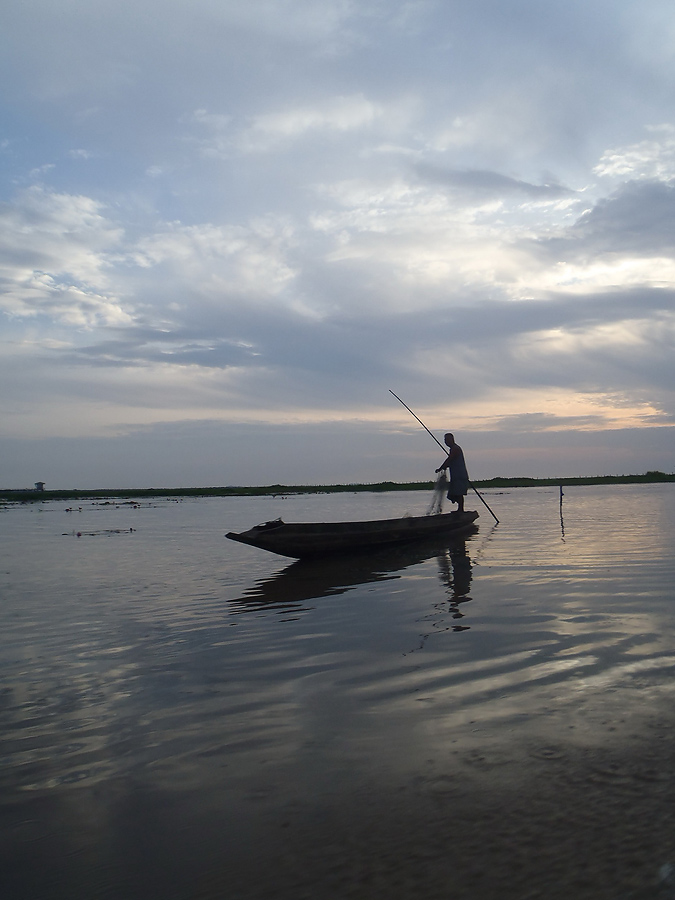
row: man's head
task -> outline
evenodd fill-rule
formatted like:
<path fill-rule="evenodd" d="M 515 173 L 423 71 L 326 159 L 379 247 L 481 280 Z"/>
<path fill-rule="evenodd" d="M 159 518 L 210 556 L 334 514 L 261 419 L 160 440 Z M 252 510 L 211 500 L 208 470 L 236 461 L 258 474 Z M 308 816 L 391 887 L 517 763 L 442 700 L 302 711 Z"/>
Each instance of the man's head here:
<path fill-rule="evenodd" d="M 446 433 L 444 436 L 444 440 L 445 444 L 449 447 L 452 447 L 454 443 L 454 435 L 451 433 Z"/>

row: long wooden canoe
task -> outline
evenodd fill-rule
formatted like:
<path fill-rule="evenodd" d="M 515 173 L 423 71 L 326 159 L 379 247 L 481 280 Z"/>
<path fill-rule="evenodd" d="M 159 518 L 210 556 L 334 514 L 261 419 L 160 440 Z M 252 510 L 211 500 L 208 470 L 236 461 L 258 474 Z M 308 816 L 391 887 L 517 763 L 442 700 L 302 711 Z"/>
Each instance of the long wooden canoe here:
<path fill-rule="evenodd" d="M 438 535 L 457 535 L 473 530 L 472 526 L 479 513 L 475 511 L 455 512 L 424 516 L 407 516 L 395 519 L 354 522 L 316 523 L 286 523 L 280 518 L 254 527 L 247 531 L 239 533 L 229 532 L 226 538 L 282 555 L 299 559 L 320 557 L 404 543 Z"/>

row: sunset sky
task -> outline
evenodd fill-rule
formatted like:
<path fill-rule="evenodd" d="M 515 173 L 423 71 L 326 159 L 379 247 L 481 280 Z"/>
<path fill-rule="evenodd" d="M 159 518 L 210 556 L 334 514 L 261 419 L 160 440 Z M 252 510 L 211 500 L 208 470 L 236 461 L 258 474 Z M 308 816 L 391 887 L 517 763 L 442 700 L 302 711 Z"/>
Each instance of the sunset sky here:
<path fill-rule="evenodd" d="M 0 489 L 45 481 L 47 488 L 407 481 L 431 479 L 442 452 L 388 390 L 393 389 L 440 438 L 450 429 L 464 448 L 471 477 L 602 475 L 675 469 L 675 9 L 666 0 L 567 0 L 197 0 L 11 0 L 3 7 L 0 51 Z"/>

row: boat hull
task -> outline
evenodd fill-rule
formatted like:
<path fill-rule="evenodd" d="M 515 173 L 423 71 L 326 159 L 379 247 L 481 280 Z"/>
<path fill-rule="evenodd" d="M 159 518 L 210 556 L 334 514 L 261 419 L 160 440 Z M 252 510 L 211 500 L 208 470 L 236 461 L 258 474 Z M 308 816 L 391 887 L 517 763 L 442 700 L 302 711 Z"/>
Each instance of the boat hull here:
<path fill-rule="evenodd" d="M 312 523 L 285 523 L 280 519 L 258 525 L 245 532 L 240 533 L 228 532 L 227 538 L 281 555 L 299 559 L 323 557 L 409 542 L 438 535 L 459 535 L 475 530 L 474 522 L 478 515 L 476 511 L 455 512 L 451 513 L 416 517 L 410 516 L 394 519 L 356 522 Z"/>

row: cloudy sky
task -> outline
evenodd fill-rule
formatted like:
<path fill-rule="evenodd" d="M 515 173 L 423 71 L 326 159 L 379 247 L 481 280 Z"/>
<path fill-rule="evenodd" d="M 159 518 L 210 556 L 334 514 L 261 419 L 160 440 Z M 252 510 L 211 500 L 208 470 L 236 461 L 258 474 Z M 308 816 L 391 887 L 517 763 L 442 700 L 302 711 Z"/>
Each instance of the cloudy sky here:
<path fill-rule="evenodd" d="M 669 0 L 119 0 L 10 0 L 3 6 L 0 42 L 0 487 L 22 487 L 42 479 L 50 488 L 399 481 L 430 479 L 442 453 L 390 392 L 394 390 L 438 436 L 451 429 L 466 451 L 471 477 L 592 475 L 675 470 L 675 13 Z"/>

